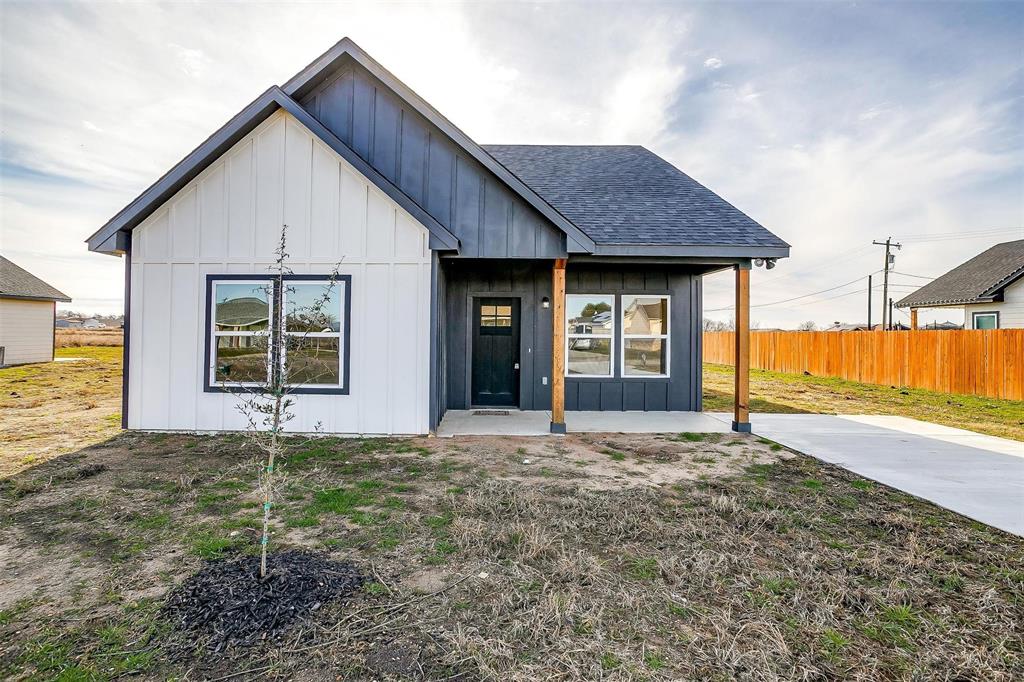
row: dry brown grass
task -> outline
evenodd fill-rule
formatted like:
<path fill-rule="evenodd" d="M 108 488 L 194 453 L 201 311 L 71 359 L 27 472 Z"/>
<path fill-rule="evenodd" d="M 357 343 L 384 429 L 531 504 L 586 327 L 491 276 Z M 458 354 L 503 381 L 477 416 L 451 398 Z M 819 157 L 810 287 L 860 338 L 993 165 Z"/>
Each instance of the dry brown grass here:
<path fill-rule="evenodd" d="M 55 352 L 58 359 L 75 359 L 67 361 L 31 364 L 0 368 L 0 476 L 6 476 L 113 436 L 120 430 L 121 348 L 95 347 L 60 348 Z"/>
<path fill-rule="evenodd" d="M 376 580 L 352 603 L 327 605 L 282 646 L 258 647 L 212 658 L 167 647 L 181 642 L 158 615 L 162 596 L 204 559 L 255 550 L 259 513 L 250 448 L 238 437 L 127 434 L 20 474 L 2 483 L 0 605 L 0 676 L 90 679 L 135 672 L 149 679 L 210 678 L 246 671 L 276 679 L 642 680 L 717 679 L 779 680 L 1020 679 L 1024 666 L 1024 541 L 748 436 L 570 436 L 562 438 L 362 440 L 328 439 L 294 443 L 283 469 L 286 477 L 274 535 L 276 546 L 321 549 L 358 564 Z M 658 486 L 648 473 L 655 467 L 679 473 Z"/>
<path fill-rule="evenodd" d="M 56 348 L 95 346 L 103 347 L 108 346 L 123 346 L 123 329 L 98 329 L 94 330 L 80 329 L 55 329 L 55 340 Z"/>

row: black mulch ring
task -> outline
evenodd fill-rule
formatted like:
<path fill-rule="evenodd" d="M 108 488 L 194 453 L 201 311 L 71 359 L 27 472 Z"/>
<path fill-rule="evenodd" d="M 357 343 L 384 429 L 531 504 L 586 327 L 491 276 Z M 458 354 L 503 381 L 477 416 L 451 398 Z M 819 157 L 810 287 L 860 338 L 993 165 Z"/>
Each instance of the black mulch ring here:
<path fill-rule="evenodd" d="M 249 646 L 265 641 L 278 640 L 287 629 L 329 601 L 349 595 L 360 587 L 365 579 L 353 564 L 331 560 L 323 554 L 292 550 L 269 554 L 267 576 L 262 581 L 259 577 L 259 556 L 248 556 L 235 559 L 211 561 L 170 593 L 164 606 L 164 612 L 180 630 L 207 637 L 206 647 L 218 653 L 228 647 Z"/>

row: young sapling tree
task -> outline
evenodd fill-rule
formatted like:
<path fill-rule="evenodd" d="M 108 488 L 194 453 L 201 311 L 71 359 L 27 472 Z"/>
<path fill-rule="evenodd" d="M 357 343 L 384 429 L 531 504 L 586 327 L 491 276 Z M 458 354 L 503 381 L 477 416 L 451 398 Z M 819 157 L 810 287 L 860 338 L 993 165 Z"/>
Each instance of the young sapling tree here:
<path fill-rule="evenodd" d="M 268 546 L 276 489 L 283 481 L 280 468 L 287 443 L 284 436 L 287 424 L 295 418 L 295 393 L 307 385 L 338 385 L 341 368 L 341 311 L 338 278 L 339 263 L 326 275 L 313 281 L 294 280 L 286 249 L 288 225 L 283 225 L 268 277 L 253 277 L 259 282 L 239 285 L 215 301 L 218 329 L 223 322 L 245 323 L 246 336 L 218 337 L 215 359 L 215 371 L 220 385 L 240 394 L 236 407 L 247 422 L 247 434 L 252 444 L 262 453 L 258 481 L 262 505 L 262 531 L 260 539 L 260 578 L 266 578 Z M 224 338 L 229 339 L 226 349 L 219 346 Z M 313 431 L 322 430 L 318 422 Z"/>

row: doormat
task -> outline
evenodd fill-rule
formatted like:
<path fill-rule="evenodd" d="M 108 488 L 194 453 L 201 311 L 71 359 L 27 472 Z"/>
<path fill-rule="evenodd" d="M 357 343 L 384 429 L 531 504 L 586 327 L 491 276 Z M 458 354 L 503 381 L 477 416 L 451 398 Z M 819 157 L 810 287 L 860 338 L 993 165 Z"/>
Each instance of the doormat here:
<path fill-rule="evenodd" d="M 507 410 L 474 410 L 471 416 L 509 416 L 509 411 Z"/>

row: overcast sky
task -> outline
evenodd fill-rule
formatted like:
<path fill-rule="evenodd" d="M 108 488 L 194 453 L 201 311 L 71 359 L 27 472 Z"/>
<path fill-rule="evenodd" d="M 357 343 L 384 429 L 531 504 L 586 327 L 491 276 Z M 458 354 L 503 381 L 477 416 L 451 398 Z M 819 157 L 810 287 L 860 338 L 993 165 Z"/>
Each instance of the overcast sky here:
<path fill-rule="evenodd" d="M 99 313 L 120 311 L 124 275 L 121 259 L 87 252 L 83 240 L 269 85 L 282 83 L 343 36 L 349 36 L 480 143 L 642 143 L 715 191 L 791 244 L 793 255 L 769 272 L 756 268 L 751 286 L 754 306 L 847 285 L 787 304 L 754 307 L 751 318 L 762 327 L 864 320 L 866 293 L 862 277 L 881 268 L 882 250 L 870 241 L 893 235 L 905 244 L 896 261 L 897 272 L 934 277 L 995 243 L 1024 236 L 1024 3 L 913 3 L 553 4 L 211 4 L 0 2 L 0 136 L 0 252 L 72 296 L 74 310 Z M 730 319 L 731 278 L 715 275 L 705 281 L 707 317 Z M 896 299 L 927 280 L 895 274 Z M 961 319 L 956 313 L 939 310 L 921 319 Z"/>

